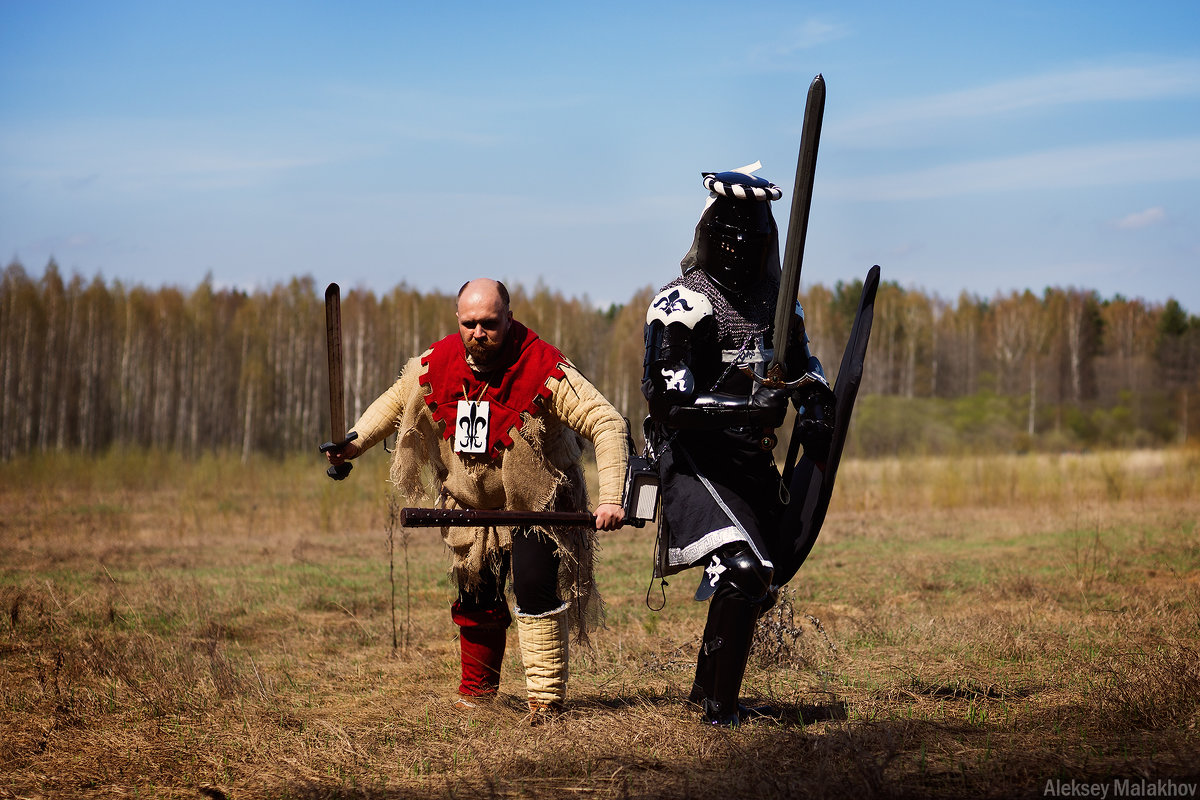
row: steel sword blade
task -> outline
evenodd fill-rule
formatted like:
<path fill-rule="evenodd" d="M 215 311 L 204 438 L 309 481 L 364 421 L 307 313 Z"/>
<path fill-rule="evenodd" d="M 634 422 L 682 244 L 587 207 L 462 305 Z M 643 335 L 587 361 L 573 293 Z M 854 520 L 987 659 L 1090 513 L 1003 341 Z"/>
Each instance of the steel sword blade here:
<path fill-rule="evenodd" d="M 773 354 L 767 370 L 767 376 L 780 380 L 785 378 L 787 349 L 793 323 L 814 184 L 816 163 L 826 94 L 823 76 L 819 73 L 810 84 L 807 97 L 787 234 L 772 340 Z"/>

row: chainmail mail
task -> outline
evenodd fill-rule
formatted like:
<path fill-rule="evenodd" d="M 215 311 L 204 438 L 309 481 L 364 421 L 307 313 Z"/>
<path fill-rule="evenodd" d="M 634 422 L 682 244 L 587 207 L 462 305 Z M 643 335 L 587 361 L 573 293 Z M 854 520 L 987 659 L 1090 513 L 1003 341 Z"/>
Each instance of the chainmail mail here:
<path fill-rule="evenodd" d="M 769 275 L 742 293 L 727 292 L 716 285 L 702 269 L 695 268 L 664 286 L 663 290 L 678 286 L 682 286 L 702 294 L 711 302 L 717 323 L 719 348 L 726 350 L 738 350 L 746 344 L 747 340 L 762 337 L 765 346 L 769 346 L 779 288 L 778 276 Z"/>

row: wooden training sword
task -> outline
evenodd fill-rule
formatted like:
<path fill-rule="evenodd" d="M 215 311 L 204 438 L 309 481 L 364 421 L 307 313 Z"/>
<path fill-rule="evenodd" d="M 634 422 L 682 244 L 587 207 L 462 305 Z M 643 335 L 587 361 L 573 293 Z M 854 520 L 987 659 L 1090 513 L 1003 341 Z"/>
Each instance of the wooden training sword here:
<path fill-rule="evenodd" d="M 588 512 L 524 511 L 421 508 L 402 508 L 400 514 L 401 527 L 453 527 L 491 525 L 510 526 L 541 525 L 566 525 L 595 527 L 595 516 Z"/>
<path fill-rule="evenodd" d="M 330 440 L 319 446 L 319 451 L 324 452 L 339 450 L 357 437 L 357 432 L 346 435 L 342 354 L 340 305 L 340 289 L 337 283 L 330 283 L 326 290 L 325 300 L 330 409 Z M 333 480 L 342 480 L 352 471 L 352 465 L 349 461 L 328 467 L 327 473 Z"/>
<path fill-rule="evenodd" d="M 530 526 L 581 526 L 595 529 L 596 517 L 592 512 L 490 510 L 464 509 L 448 509 L 408 507 L 400 509 L 400 525 L 405 528 L 499 526 L 507 527 Z M 631 516 L 628 511 L 622 525 L 642 528 L 647 520 Z"/>

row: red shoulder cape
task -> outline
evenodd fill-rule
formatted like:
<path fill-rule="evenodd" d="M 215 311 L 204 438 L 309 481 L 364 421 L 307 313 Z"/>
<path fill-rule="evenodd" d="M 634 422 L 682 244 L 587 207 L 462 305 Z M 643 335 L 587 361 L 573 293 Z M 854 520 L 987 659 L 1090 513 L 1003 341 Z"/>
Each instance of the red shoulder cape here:
<path fill-rule="evenodd" d="M 427 368 L 420 382 L 428 391 L 424 399 L 435 420 L 443 423 L 443 437 L 450 440 L 454 435 L 458 400 L 489 400 L 489 456 L 494 457 L 513 443 L 512 435 L 521 429 L 521 412 L 535 412 L 539 398 L 548 398 L 551 392 L 547 384 L 550 378 L 564 378 L 563 364 L 570 363 L 557 348 L 540 339 L 536 333 L 514 319 L 510 327 L 505 345 L 505 366 L 485 376 L 479 376 L 471 370 L 466 360 L 466 350 L 459 333 L 454 333 L 436 342 L 422 361 Z"/>

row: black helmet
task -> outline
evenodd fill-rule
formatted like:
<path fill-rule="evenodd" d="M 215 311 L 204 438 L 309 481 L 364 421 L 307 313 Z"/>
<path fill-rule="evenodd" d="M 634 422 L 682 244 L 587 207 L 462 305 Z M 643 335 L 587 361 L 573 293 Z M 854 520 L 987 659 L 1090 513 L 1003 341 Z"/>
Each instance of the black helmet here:
<path fill-rule="evenodd" d="M 740 292 L 752 286 L 766 276 L 769 266 L 778 261 L 776 229 L 769 202 L 780 197 L 781 191 L 767 180 L 738 172 L 704 173 L 704 184 L 715 196 L 697 224 L 695 246 L 695 264 L 721 287 L 729 291 Z"/>

